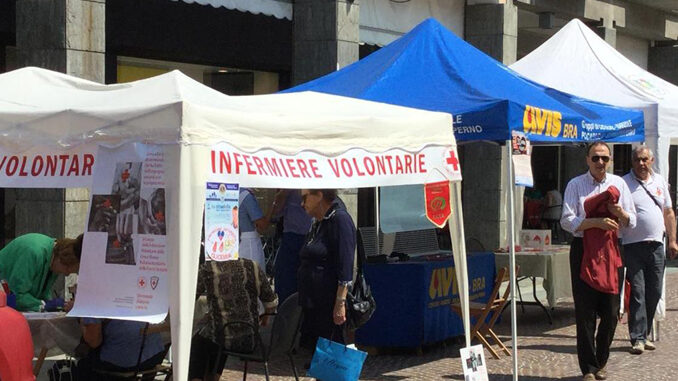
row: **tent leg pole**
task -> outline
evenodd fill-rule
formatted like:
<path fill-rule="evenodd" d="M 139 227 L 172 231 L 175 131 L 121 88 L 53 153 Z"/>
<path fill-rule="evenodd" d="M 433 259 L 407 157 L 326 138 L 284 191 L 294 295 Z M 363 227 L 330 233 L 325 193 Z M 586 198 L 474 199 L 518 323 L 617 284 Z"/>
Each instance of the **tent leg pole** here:
<path fill-rule="evenodd" d="M 514 170 L 512 160 L 512 140 L 506 140 L 507 157 L 507 172 L 508 180 L 507 182 L 509 215 L 507 217 L 508 222 L 509 244 L 509 260 L 510 284 L 511 288 L 510 292 L 511 304 L 511 331 L 513 350 L 513 380 L 518 381 L 518 355 L 517 332 L 516 302 L 515 293 L 516 287 L 515 260 L 515 221 L 514 198 Z"/>

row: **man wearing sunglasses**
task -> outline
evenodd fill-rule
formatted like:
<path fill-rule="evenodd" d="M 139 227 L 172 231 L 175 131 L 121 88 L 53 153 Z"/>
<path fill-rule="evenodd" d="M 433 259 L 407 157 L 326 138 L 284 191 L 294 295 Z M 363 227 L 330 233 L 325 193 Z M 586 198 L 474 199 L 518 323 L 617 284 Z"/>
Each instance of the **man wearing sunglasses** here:
<path fill-rule="evenodd" d="M 676 241 L 676 222 L 667 184 L 663 178 L 651 170 L 654 159 L 652 151 L 647 146 L 637 146 L 632 153 L 632 169 L 624 178 L 631 191 L 637 214 L 637 223 L 635 228 L 624 229 L 623 240 L 626 270 L 626 278 L 631 284 L 628 324 L 631 347 L 630 354 L 641 354 L 646 350 L 654 350 L 655 346 L 648 338 L 655 312 L 662 293 L 663 276 L 667 251 L 671 258 L 675 258 L 678 253 L 678 245 Z M 663 247 L 665 234 L 668 239 L 667 250 Z"/>
<path fill-rule="evenodd" d="M 606 364 L 609 357 L 609 349 L 615 333 L 620 300 L 617 267 L 621 262 L 617 232 L 622 227 L 634 227 L 637 221 L 632 197 L 626 182 L 620 177 L 607 172 L 611 159 L 609 146 L 601 140 L 588 145 L 586 160 L 589 170 L 584 174 L 573 178 L 568 184 L 565 191 L 561 221 L 561 227 L 574 235 L 570 250 L 570 265 L 577 331 L 577 347 L 578 361 L 585 381 L 602 380 L 607 378 Z M 601 269 L 591 269 L 589 260 L 593 248 L 584 244 L 592 241 L 584 238 L 586 234 L 589 238 L 593 235 L 606 238 L 604 242 L 595 242 L 595 253 L 600 256 L 601 262 L 608 264 L 609 273 L 602 272 L 596 273 L 602 279 L 609 274 L 608 280 L 613 283 L 612 292 L 609 288 L 603 291 L 589 280 L 585 281 L 582 276 Z M 602 206 L 604 217 L 587 216 L 588 201 L 601 199 L 605 192 L 611 197 Z M 596 320 L 600 316 L 600 322 L 596 330 Z"/>

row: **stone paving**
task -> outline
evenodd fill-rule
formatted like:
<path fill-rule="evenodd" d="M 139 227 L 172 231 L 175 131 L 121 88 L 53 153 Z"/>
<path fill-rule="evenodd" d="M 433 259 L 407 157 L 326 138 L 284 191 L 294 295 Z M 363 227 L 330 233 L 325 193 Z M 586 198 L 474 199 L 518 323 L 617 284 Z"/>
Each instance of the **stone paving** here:
<path fill-rule="evenodd" d="M 580 380 L 582 376 L 578 368 L 575 343 L 574 309 L 571 302 L 559 304 L 552 312 L 554 325 L 549 325 L 543 311 L 537 307 L 527 306 L 524 315 L 518 307 L 518 343 L 519 375 L 521 380 Z M 657 350 L 638 355 L 629 354 L 628 328 L 626 324 L 619 324 L 612 347 L 608 368 L 608 380 L 678 380 L 678 360 L 675 353 L 678 336 L 678 271 L 667 274 L 667 319 L 661 322 Z M 413 351 L 368 356 L 360 380 L 463 380 L 459 351 L 460 343 L 451 342 L 438 344 L 419 352 Z M 493 359 L 486 350 L 489 380 L 512 380 L 512 359 L 504 355 L 498 360 Z M 289 362 L 277 361 L 271 364 L 271 380 L 294 380 Z M 230 359 L 220 380 L 242 380 L 242 363 Z M 503 321 L 496 326 L 499 336 L 504 339 L 510 348 L 510 309 L 503 313 Z M 248 380 L 263 380 L 263 367 L 259 364 L 250 364 Z M 295 360 L 303 374 L 303 364 L 309 361 L 311 354 L 300 354 Z M 302 380 L 312 380 L 304 376 Z"/>

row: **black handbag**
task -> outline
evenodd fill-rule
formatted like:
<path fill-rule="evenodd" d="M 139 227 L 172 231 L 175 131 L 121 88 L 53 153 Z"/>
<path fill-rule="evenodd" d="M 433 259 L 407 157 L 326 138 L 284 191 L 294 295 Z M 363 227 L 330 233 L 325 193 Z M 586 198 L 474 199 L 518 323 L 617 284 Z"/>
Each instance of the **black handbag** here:
<path fill-rule="evenodd" d="M 364 277 L 363 270 L 364 263 L 366 262 L 365 253 L 363 248 L 361 235 L 358 232 L 357 269 L 357 273 L 355 281 L 347 294 L 346 306 L 347 322 L 348 328 L 354 330 L 359 328 L 365 324 L 372 316 L 376 309 L 376 303 L 372 295 L 371 290 Z"/>

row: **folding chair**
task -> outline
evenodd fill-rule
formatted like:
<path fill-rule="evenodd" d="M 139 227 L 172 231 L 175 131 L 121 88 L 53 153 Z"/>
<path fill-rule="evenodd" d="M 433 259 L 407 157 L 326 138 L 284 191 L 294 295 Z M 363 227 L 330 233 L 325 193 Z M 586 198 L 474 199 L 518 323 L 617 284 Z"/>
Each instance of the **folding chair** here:
<path fill-rule="evenodd" d="M 502 267 L 498 272 L 492 293 L 486 303 L 470 302 L 469 304 L 470 316 L 476 318 L 476 322 L 471 329 L 471 336 L 477 338 L 497 360 L 499 355 L 490 344 L 485 337 L 488 336 L 495 342 L 506 355 L 511 356 L 511 352 L 508 349 L 498 337 L 492 329 L 507 302 L 510 295 L 510 279 L 508 267 Z M 460 303 L 453 303 L 450 308 L 461 317 L 462 315 Z M 506 288 L 500 297 L 499 294 L 503 284 L 506 283 Z M 518 273 L 518 265 L 515 272 Z"/>

